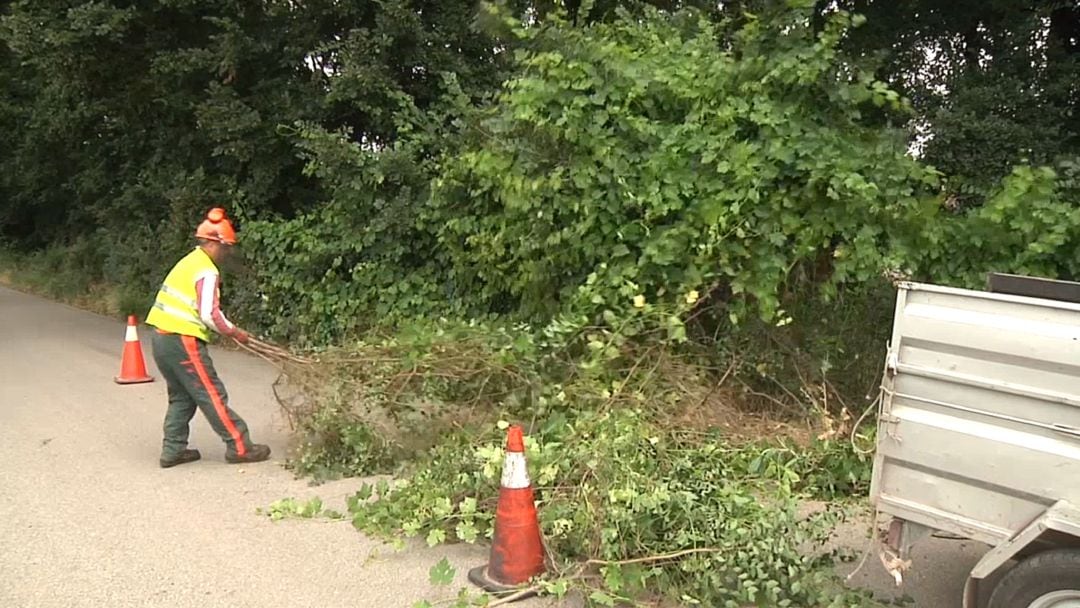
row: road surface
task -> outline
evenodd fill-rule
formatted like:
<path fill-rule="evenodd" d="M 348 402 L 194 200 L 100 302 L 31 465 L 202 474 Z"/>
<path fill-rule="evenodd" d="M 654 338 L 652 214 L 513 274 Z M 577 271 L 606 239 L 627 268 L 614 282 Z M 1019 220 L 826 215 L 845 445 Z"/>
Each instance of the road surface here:
<path fill-rule="evenodd" d="M 448 590 L 430 586 L 427 570 L 444 556 L 458 569 L 451 593 L 464 586 L 467 568 L 486 562 L 485 548 L 465 545 L 430 548 L 413 543 L 402 553 L 355 532 L 347 522 L 271 521 L 254 511 L 284 497 L 321 497 L 327 507 L 344 510 L 344 498 L 359 486 L 355 479 L 312 487 L 281 467 L 289 436 L 270 392 L 275 370 L 260 360 L 238 352 L 213 350 L 214 361 L 229 391 L 232 405 L 248 421 L 254 441 L 269 443 L 275 454 L 270 462 L 247 465 L 224 464 L 222 444 L 199 413 L 193 421 L 192 446 L 201 449 L 203 460 L 164 471 L 157 466 L 166 386 L 154 367 L 145 326 L 139 327 L 146 363 L 156 382 L 122 387 L 112 382 L 119 369 L 125 327 L 120 322 L 0 287 L 0 605 L 7 607 L 259 607 L 410 607 L 416 600 L 448 597 Z M 957 607 L 965 573 L 984 550 L 973 544 L 934 540 L 915 560 L 910 588 L 894 593 L 879 565 L 871 559 L 854 583 L 882 589 L 892 597 L 911 595 L 917 608 Z M 864 544 L 858 529 L 846 531 L 842 542 L 860 551 Z M 531 608 L 549 604 L 533 599 L 515 605 Z"/>

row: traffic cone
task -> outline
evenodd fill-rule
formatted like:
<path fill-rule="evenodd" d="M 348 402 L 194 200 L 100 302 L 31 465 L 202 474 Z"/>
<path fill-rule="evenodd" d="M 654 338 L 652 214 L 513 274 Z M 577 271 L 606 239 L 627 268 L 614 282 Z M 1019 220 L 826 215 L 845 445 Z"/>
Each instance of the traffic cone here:
<path fill-rule="evenodd" d="M 130 384 L 152 382 L 153 378 L 147 372 L 137 331 L 137 323 L 135 315 L 130 315 L 128 319 L 120 375 L 113 378 L 117 384 Z"/>
<path fill-rule="evenodd" d="M 545 571 L 544 553 L 534 499 L 525 459 L 523 433 L 520 426 L 511 426 L 508 431 L 506 450 L 499 497 L 496 512 L 493 540 L 488 564 L 470 570 L 468 577 L 473 583 L 489 592 L 497 593 L 516 591 L 531 578 Z"/>

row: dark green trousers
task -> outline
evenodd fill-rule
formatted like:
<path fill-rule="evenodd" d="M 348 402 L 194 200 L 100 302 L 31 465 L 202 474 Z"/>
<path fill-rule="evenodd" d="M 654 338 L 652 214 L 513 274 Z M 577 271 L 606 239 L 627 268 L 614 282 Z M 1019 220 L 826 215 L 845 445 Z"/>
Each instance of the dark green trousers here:
<path fill-rule="evenodd" d="M 197 409 L 202 411 L 212 428 L 225 443 L 227 455 L 245 456 L 251 445 L 247 424 L 228 405 L 228 394 L 215 370 L 205 342 L 195 337 L 176 334 L 162 334 L 154 330 L 152 344 L 154 361 L 167 384 L 168 406 L 163 425 L 164 434 L 161 458 L 172 459 L 187 447 L 191 421 Z"/>

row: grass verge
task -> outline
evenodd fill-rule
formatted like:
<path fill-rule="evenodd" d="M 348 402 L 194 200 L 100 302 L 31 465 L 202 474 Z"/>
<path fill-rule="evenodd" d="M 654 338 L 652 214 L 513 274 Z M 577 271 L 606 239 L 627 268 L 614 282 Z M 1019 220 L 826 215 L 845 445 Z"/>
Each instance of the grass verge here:
<path fill-rule="evenodd" d="M 86 260 L 84 251 L 78 246 L 55 247 L 32 253 L 20 253 L 0 249 L 0 284 L 28 293 L 44 297 L 85 310 L 113 317 L 121 317 L 127 314 L 136 314 L 145 309 L 145 295 L 130 287 L 109 281 L 103 276 L 99 266 Z"/>

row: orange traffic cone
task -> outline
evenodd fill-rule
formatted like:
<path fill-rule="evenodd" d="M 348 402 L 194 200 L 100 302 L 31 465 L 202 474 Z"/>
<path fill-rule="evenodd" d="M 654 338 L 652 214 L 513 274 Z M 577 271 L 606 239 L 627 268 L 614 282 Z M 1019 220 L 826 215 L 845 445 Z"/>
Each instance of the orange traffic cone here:
<path fill-rule="evenodd" d="M 469 580 L 487 591 L 494 593 L 516 591 L 531 578 L 545 571 L 544 553 L 535 505 L 524 452 L 523 432 L 520 426 L 509 427 L 499 498 L 496 511 L 493 540 L 488 565 L 476 567 L 468 573 Z"/>
<path fill-rule="evenodd" d="M 115 382 L 121 384 L 130 384 L 152 382 L 153 378 L 147 372 L 137 331 L 137 323 L 135 315 L 130 315 L 128 319 L 120 375 L 114 378 Z"/>

